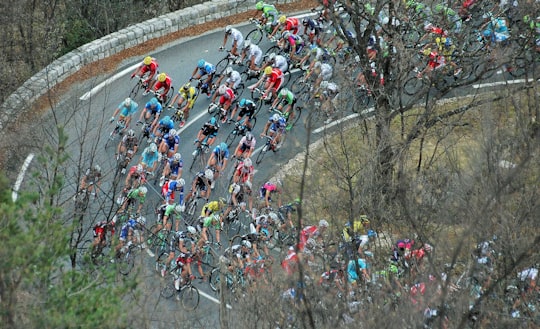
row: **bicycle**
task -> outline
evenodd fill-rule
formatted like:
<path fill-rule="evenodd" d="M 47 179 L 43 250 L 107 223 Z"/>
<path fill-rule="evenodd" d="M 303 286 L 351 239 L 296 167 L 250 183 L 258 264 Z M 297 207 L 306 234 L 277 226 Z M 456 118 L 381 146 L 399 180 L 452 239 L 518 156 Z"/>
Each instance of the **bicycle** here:
<path fill-rule="evenodd" d="M 230 291 L 235 295 L 238 293 L 243 293 L 247 287 L 247 283 L 242 269 L 235 267 L 232 272 L 228 270 L 224 273 L 218 268 L 214 268 L 210 273 L 209 280 L 209 284 L 211 288 L 214 292 L 220 292 L 221 282 L 223 278 L 226 280 L 226 288 Z"/>
<path fill-rule="evenodd" d="M 256 105 L 256 109 L 253 116 L 256 117 L 263 105 L 269 105 L 272 103 L 272 99 L 268 97 L 262 97 L 262 96 L 265 92 L 262 90 L 258 88 L 254 88 L 251 93 L 251 97 L 253 101 L 254 101 Z"/>
<path fill-rule="evenodd" d="M 154 118 L 152 115 L 150 118 L 146 118 L 142 119 L 145 121 L 138 121 L 136 124 L 137 126 L 142 123 L 141 132 L 138 139 L 141 142 L 146 139 L 150 139 L 150 137 L 151 131 L 150 131 L 152 120 L 153 122 Z"/>
<path fill-rule="evenodd" d="M 290 112 L 283 112 L 280 110 L 276 108 L 270 107 L 270 111 L 274 112 L 285 118 L 287 122 L 287 128 L 285 129 L 289 130 L 293 128 L 300 118 L 302 111 L 303 108 L 299 106 L 293 105 Z M 282 101 L 279 103 L 285 103 L 283 107 L 287 106 L 286 101 Z M 292 120 L 289 120 L 291 115 L 292 112 Z"/>
<path fill-rule="evenodd" d="M 187 215 L 188 219 L 184 219 L 185 222 L 190 226 L 197 226 L 195 222 L 198 217 L 197 218 L 198 211 L 198 207 L 199 203 L 202 198 L 200 195 L 200 191 L 198 187 L 197 187 L 195 191 L 191 197 L 186 201 L 186 205 L 185 212 Z M 202 202 L 206 202 L 206 199 L 205 201 Z"/>
<path fill-rule="evenodd" d="M 251 17 L 250 22 L 250 23 L 254 23 L 256 27 L 252 30 L 248 32 L 245 39 L 248 40 L 257 45 L 259 45 L 262 40 L 263 36 L 267 36 L 271 34 L 273 29 L 271 25 L 271 23 L 266 23 L 265 26 L 262 26 L 260 21 L 256 19 L 252 18 Z"/>
<path fill-rule="evenodd" d="M 192 284 L 191 278 L 182 279 L 181 272 L 181 267 L 176 267 L 168 273 L 170 273 L 171 280 L 164 286 L 160 292 L 161 296 L 167 299 L 171 298 L 176 292 L 176 300 L 181 302 L 184 309 L 189 310 L 195 310 L 199 303 L 200 294 L 198 289 Z"/>
<path fill-rule="evenodd" d="M 174 94 L 174 88 L 172 85 L 169 89 L 169 90 L 166 95 L 162 96 L 159 90 L 152 90 L 151 93 L 156 97 L 158 101 L 161 105 L 165 106 Z"/>
<path fill-rule="evenodd" d="M 189 169 L 191 171 L 193 167 L 197 161 L 199 161 L 203 169 L 206 165 L 206 161 L 205 154 L 209 153 L 210 151 L 210 145 L 208 145 L 208 136 L 207 136 L 200 142 L 198 141 L 194 142 L 198 145 L 197 146 L 195 150 L 192 154 L 193 155 L 193 159 Z"/>
<path fill-rule="evenodd" d="M 241 209 L 240 205 L 232 206 L 231 210 L 226 217 L 223 218 L 223 221 L 226 235 L 229 236 L 233 235 L 238 235 L 241 230 L 246 230 L 248 227 L 248 225 L 244 224 L 241 217 L 245 217 L 246 211 Z M 248 212 L 248 223 L 250 217 Z M 244 214 L 244 216 L 240 215 Z"/>
<path fill-rule="evenodd" d="M 118 135 L 122 136 L 126 126 L 125 118 L 121 120 L 119 118 L 116 123 L 114 128 L 109 134 L 107 140 L 105 144 L 105 149 L 107 149 L 109 145 L 114 145 L 110 142 L 115 140 L 117 135 Z"/>
<path fill-rule="evenodd" d="M 140 246 L 133 243 L 130 240 L 127 245 L 123 247 L 115 257 L 117 265 L 118 270 L 120 274 L 127 275 L 130 273 L 134 266 L 134 260 L 138 250 L 140 250 Z"/>
<path fill-rule="evenodd" d="M 148 88 L 148 84 L 145 83 L 146 78 L 144 78 L 140 76 L 136 76 L 137 80 L 136 84 L 135 85 L 131 90 L 129 96 L 131 99 L 135 99 L 135 98 L 141 89 L 145 90 Z M 159 74 L 159 72 L 156 72 L 156 74 Z"/>
<path fill-rule="evenodd" d="M 84 212 L 87 208 L 88 207 L 90 194 L 94 194 L 96 192 L 89 192 L 89 187 L 93 186 L 93 182 L 92 182 L 88 184 L 87 188 L 82 189 L 77 192 L 77 193 L 73 198 L 73 199 L 75 203 L 75 208 L 76 212 Z"/>
<path fill-rule="evenodd" d="M 217 267 L 217 262 L 219 259 L 219 255 L 214 249 L 211 245 L 215 245 L 219 246 L 218 242 L 210 242 L 211 233 L 207 232 L 208 238 L 209 239 L 202 248 L 197 248 L 192 258 L 196 261 L 198 267 L 200 266 L 204 275 L 209 274 L 213 269 Z"/>
<path fill-rule="evenodd" d="M 266 142 L 265 144 L 262 148 L 257 155 L 256 160 L 256 164 L 260 164 L 262 161 L 266 153 L 271 150 L 275 152 L 280 148 L 283 143 L 285 135 L 286 134 L 281 134 L 281 139 L 278 145 L 275 144 L 275 135 L 274 137 L 266 135 L 265 135 L 261 137 L 266 138 Z"/>
<path fill-rule="evenodd" d="M 249 121 L 247 116 L 243 116 L 239 121 L 235 122 L 235 126 L 231 132 L 227 135 L 225 142 L 228 146 L 229 147 L 231 147 L 237 136 L 244 136 L 248 131 L 252 131 L 255 126 L 257 121 L 255 115 L 254 117 L 253 115 Z M 247 124 L 249 122 L 251 128 L 248 128 Z"/>

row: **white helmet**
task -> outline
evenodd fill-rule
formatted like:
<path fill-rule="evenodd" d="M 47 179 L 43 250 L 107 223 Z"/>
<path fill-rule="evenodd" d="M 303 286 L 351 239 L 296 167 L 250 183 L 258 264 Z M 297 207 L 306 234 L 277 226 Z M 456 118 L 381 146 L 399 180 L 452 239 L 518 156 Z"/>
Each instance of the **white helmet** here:
<path fill-rule="evenodd" d="M 221 84 L 223 85 L 220 85 L 218 89 L 218 93 L 222 95 L 225 94 L 226 90 L 227 90 L 227 86 L 225 84 Z"/>
<path fill-rule="evenodd" d="M 179 213 L 183 211 L 181 210 L 183 210 L 181 205 L 177 204 L 174 209 L 175 209 L 175 212 Z"/>
<path fill-rule="evenodd" d="M 229 75 L 231 74 L 233 70 L 231 66 L 227 66 L 224 72 L 226 74 L 224 75 Z"/>
<path fill-rule="evenodd" d="M 250 47 L 251 45 L 251 40 L 247 39 L 249 40 L 245 40 L 243 44 L 244 47 L 242 48 L 246 49 Z"/>
<path fill-rule="evenodd" d="M 157 150 L 157 145 L 155 143 L 151 143 L 149 147 L 149 151 L 152 153 L 155 153 Z"/>
<path fill-rule="evenodd" d="M 139 192 L 143 194 L 144 195 L 146 195 L 148 191 L 146 187 L 144 186 L 143 186 L 139 188 Z"/>
<path fill-rule="evenodd" d="M 175 129 L 171 129 L 170 131 L 169 129 L 169 136 L 177 136 L 177 131 Z"/>
<path fill-rule="evenodd" d="M 252 160 L 250 158 L 246 158 L 245 160 L 244 158 L 243 164 L 244 162 L 244 167 L 251 167 L 252 165 Z"/>
<path fill-rule="evenodd" d="M 275 212 L 271 212 L 268 214 L 271 219 L 271 220 L 276 221 L 278 220 L 278 216 L 277 215 Z"/>
<path fill-rule="evenodd" d="M 100 173 L 101 171 L 101 167 L 97 164 L 95 164 L 94 167 L 93 167 L 96 172 Z"/>
<path fill-rule="evenodd" d="M 248 248 L 251 248 L 252 246 L 253 245 L 249 242 L 251 241 L 245 240 L 243 240 L 242 243 L 242 245 Z"/>
<path fill-rule="evenodd" d="M 311 247 L 315 247 L 316 246 L 316 242 L 313 238 L 309 238 L 306 242 L 306 246 L 307 245 Z"/>
<path fill-rule="evenodd" d="M 269 60 L 274 60 L 276 56 L 276 54 L 274 53 L 270 53 L 269 56 Z"/>
<path fill-rule="evenodd" d="M 319 227 L 323 227 L 327 228 L 329 225 L 329 224 L 325 219 L 321 219 L 319 222 Z"/>
<path fill-rule="evenodd" d="M 320 85 L 320 86 L 322 89 L 326 89 L 327 88 L 329 83 L 327 82 L 329 81 L 322 81 Z"/>
<path fill-rule="evenodd" d="M 175 155 L 174 153 L 173 160 L 179 162 L 181 159 L 181 155 L 180 153 L 176 153 Z"/>
<path fill-rule="evenodd" d="M 188 232 L 192 234 L 196 234 L 197 232 L 198 231 L 194 228 L 196 227 L 190 226 L 188 226 L 187 229 Z"/>
<path fill-rule="evenodd" d="M 131 99 L 132 98 L 128 97 L 124 100 L 124 106 L 126 107 L 130 107 L 131 105 Z"/>
<path fill-rule="evenodd" d="M 231 33 L 232 27 L 231 25 L 227 25 L 225 28 L 225 33 Z"/>
<path fill-rule="evenodd" d="M 143 169 L 144 169 L 142 165 L 143 164 L 138 164 L 136 168 L 136 170 L 138 173 L 142 173 Z"/>
<path fill-rule="evenodd" d="M 145 217 L 141 216 L 137 219 L 137 221 L 138 223 L 144 226 L 146 224 L 146 220 Z"/>
<path fill-rule="evenodd" d="M 182 186 L 186 185 L 185 184 L 185 180 L 183 178 L 179 178 L 177 181 L 177 185 Z"/>
<path fill-rule="evenodd" d="M 206 169 L 204 175 L 205 173 L 205 178 L 211 180 L 213 179 L 214 175 L 212 170 L 210 169 Z"/>

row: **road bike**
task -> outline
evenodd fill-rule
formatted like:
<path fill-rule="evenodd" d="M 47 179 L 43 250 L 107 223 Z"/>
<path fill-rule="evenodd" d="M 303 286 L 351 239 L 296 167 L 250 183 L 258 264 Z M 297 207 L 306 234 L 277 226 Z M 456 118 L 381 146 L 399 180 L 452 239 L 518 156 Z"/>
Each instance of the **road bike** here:
<path fill-rule="evenodd" d="M 243 116 L 239 121 L 235 122 L 233 130 L 228 134 L 226 138 L 225 143 L 230 147 L 238 136 L 244 136 L 248 131 L 252 131 L 255 126 L 257 121 L 255 116 L 252 116 L 251 119 L 248 119 L 248 116 Z M 249 121 L 250 128 L 248 128 L 247 124 Z"/>
<path fill-rule="evenodd" d="M 90 195 L 93 194 L 95 195 L 95 192 L 90 192 L 89 189 L 92 185 L 93 187 L 93 182 L 90 182 L 87 187 L 78 191 L 73 198 L 73 199 L 75 203 L 75 209 L 76 213 L 83 213 L 88 207 Z"/>
<path fill-rule="evenodd" d="M 113 143 L 118 135 L 122 136 L 126 127 L 125 117 L 121 120 L 117 120 L 115 126 L 111 132 L 109 133 L 105 146 L 106 150 L 109 146 L 116 144 L 114 143 Z"/>
<path fill-rule="evenodd" d="M 195 163 L 199 163 L 203 169 L 206 165 L 206 154 L 210 152 L 210 147 L 208 144 L 208 136 L 206 136 L 201 142 L 197 141 L 194 143 L 198 145 L 192 154 L 193 155 L 193 159 L 189 169 L 192 170 L 195 164 Z"/>
<path fill-rule="evenodd" d="M 263 36 L 267 36 L 271 34 L 273 29 L 271 25 L 271 23 L 267 23 L 263 26 L 259 20 L 252 18 L 249 21 L 254 24 L 255 24 L 255 28 L 246 34 L 246 40 L 250 40 L 253 44 L 259 45 L 262 40 Z"/>
<path fill-rule="evenodd" d="M 283 133 L 282 132 L 281 137 L 279 144 L 275 144 L 275 137 L 273 136 L 263 135 L 262 137 L 266 139 L 266 141 L 264 145 L 257 155 L 256 160 L 256 164 L 260 164 L 268 151 L 272 151 L 275 152 L 280 148 L 283 143 L 285 139 L 285 134 Z"/>
<path fill-rule="evenodd" d="M 144 77 L 136 76 L 137 80 L 136 84 L 134 86 L 131 90 L 129 96 L 131 99 L 135 99 L 135 98 L 138 94 L 140 90 L 145 90 L 148 88 L 148 84 L 146 82 L 145 84 L 146 77 Z M 159 72 L 156 72 L 156 74 L 159 74 Z"/>
<path fill-rule="evenodd" d="M 191 277 L 183 278 L 181 274 L 182 268 L 177 266 L 171 270 L 166 283 L 164 287 L 162 288 L 160 293 L 162 297 L 168 299 L 172 297 L 176 294 L 176 300 L 180 302 L 183 308 L 187 310 L 195 310 L 199 303 L 200 295 L 199 290 L 192 284 Z"/>
<path fill-rule="evenodd" d="M 198 213 L 199 215 L 198 208 L 200 203 L 206 203 L 207 201 L 203 199 L 200 195 L 200 191 L 198 187 L 196 189 L 190 197 L 185 203 L 185 212 L 186 216 L 184 218 L 185 222 L 190 226 L 197 226 L 196 220 L 198 219 Z"/>
<path fill-rule="evenodd" d="M 122 247 L 120 251 L 119 251 L 114 259 L 114 261 L 117 265 L 118 270 L 120 274 L 127 275 L 130 273 L 134 266 L 134 261 L 137 254 L 140 249 L 141 251 L 141 246 L 133 243 L 129 241 L 126 246 Z"/>
<path fill-rule="evenodd" d="M 247 210 L 243 210 L 240 205 L 231 205 L 232 208 L 227 215 L 228 216 L 223 218 L 224 228 L 225 232 L 227 236 L 232 236 L 240 234 L 240 232 L 248 229 L 250 218 L 249 212 Z"/>
<path fill-rule="evenodd" d="M 164 88 L 160 88 L 159 90 L 152 90 L 151 93 L 156 97 L 158 101 L 162 106 L 166 106 L 167 103 L 171 98 L 174 94 L 174 88 L 175 87 L 171 86 L 168 91 L 166 95 L 162 96 L 160 91 Z"/>

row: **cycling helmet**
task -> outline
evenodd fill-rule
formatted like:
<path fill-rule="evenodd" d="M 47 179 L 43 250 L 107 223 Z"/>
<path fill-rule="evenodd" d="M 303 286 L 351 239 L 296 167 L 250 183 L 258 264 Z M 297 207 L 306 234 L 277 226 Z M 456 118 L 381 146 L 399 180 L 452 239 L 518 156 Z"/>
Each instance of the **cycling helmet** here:
<path fill-rule="evenodd" d="M 209 122 L 211 126 L 212 125 L 215 126 L 216 124 L 216 118 L 214 117 L 212 117 Z"/>
<path fill-rule="evenodd" d="M 221 84 L 223 85 L 220 85 L 218 89 L 218 93 L 222 95 L 226 93 L 227 89 L 227 86 L 225 84 Z"/>
<path fill-rule="evenodd" d="M 149 151 L 152 153 L 155 153 L 157 150 L 157 145 L 155 143 L 151 143 L 149 147 Z"/>
<path fill-rule="evenodd" d="M 186 91 L 190 89 L 191 86 L 189 82 L 185 84 L 184 84 L 182 88 Z"/>
<path fill-rule="evenodd" d="M 174 129 L 170 129 L 168 135 L 169 133 L 169 137 L 176 137 L 177 135 L 177 131 Z"/>
<path fill-rule="evenodd" d="M 264 2 L 262 1 L 260 1 L 256 3 L 256 9 L 258 10 L 262 10 L 264 6 Z"/>
<path fill-rule="evenodd" d="M 253 139 L 253 134 L 251 132 L 247 132 L 245 136 L 246 136 L 246 140 L 248 141 L 252 141 Z"/>
<path fill-rule="evenodd" d="M 272 115 L 271 120 L 275 122 L 279 121 L 280 117 L 280 115 L 276 113 L 277 114 Z"/>
<path fill-rule="evenodd" d="M 219 147 L 221 151 L 227 151 L 228 149 L 228 147 L 226 143 L 222 142 L 223 143 L 220 143 Z"/>
<path fill-rule="evenodd" d="M 143 186 L 139 188 L 139 192 L 144 195 L 146 195 L 148 191 L 146 187 L 144 186 Z"/>
<path fill-rule="evenodd" d="M 250 47 L 251 45 L 251 40 L 247 39 L 249 40 L 245 40 L 243 46 L 244 49 L 246 49 Z"/>
<path fill-rule="evenodd" d="M 276 54 L 274 53 L 270 53 L 268 58 L 269 58 L 270 61 L 274 60 L 276 56 Z"/>
<path fill-rule="evenodd" d="M 204 59 L 200 59 L 197 64 L 197 67 L 201 69 L 204 68 L 205 64 L 206 63 Z"/>
<path fill-rule="evenodd" d="M 159 103 L 157 98 L 155 97 L 153 97 L 149 102 L 150 105 L 153 106 L 157 106 L 158 102 Z"/>
<path fill-rule="evenodd" d="M 136 170 L 138 173 L 142 173 L 143 170 L 143 166 L 140 164 L 138 164 L 136 168 Z"/>
<path fill-rule="evenodd" d="M 272 73 L 272 67 L 268 66 L 267 66 L 264 71 L 264 74 L 267 75 L 271 75 Z"/>
<path fill-rule="evenodd" d="M 178 204 L 177 204 L 174 209 L 176 211 L 174 212 L 181 213 L 182 211 L 182 206 Z"/>
<path fill-rule="evenodd" d="M 124 106 L 126 107 L 130 107 L 131 105 L 131 99 L 132 98 L 128 97 L 124 100 Z"/>
<path fill-rule="evenodd" d="M 178 186 L 184 186 L 185 184 L 185 180 L 182 178 L 178 179 L 177 178 L 177 182 L 176 180 Z"/>
<path fill-rule="evenodd" d="M 214 176 L 214 174 L 212 170 L 210 169 L 206 169 L 204 173 L 205 178 L 209 180 L 212 180 Z"/>
<path fill-rule="evenodd" d="M 226 34 L 230 34 L 232 29 L 232 26 L 231 25 L 227 25 L 225 28 L 225 32 Z"/>
<path fill-rule="evenodd" d="M 133 129 L 129 129 L 127 133 L 128 136 L 131 137 L 135 136 L 135 133 Z"/>
<path fill-rule="evenodd" d="M 285 15 L 281 15 L 278 20 L 280 24 L 281 23 L 282 24 L 286 22 L 287 17 Z"/>
<path fill-rule="evenodd" d="M 146 65 L 150 65 L 152 61 L 152 58 L 150 56 L 146 56 L 143 61 L 144 64 Z"/>
<path fill-rule="evenodd" d="M 220 207 L 224 207 L 226 203 L 226 202 L 225 198 L 221 197 L 220 197 L 218 202 L 219 202 Z"/>
<path fill-rule="evenodd" d="M 96 172 L 101 172 L 101 167 L 100 166 L 96 164 L 97 165 L 93 165 L 95 166 L 93 167 Z"/>
<path fill-rule="evenodd" d="M 166 73 L 160 73 L 158 76 L 158 80 L 159 82 L 163 82 L 165 81 L 167 77 Z"/>
<path fill-rule="evenodd" d="M 173 160 L 179 162 L 181 159 L 181 155 L 180 153 L 176 153 L 175 155 L 174 153 Z"/>
<path fill-rule="evenodd" d="M 190 226 L 188 226 L 187 229 L 188 232 L 192 234 L 196 234 L 197 232 L 198 231 L 194 228 L 196 227 Z"/>
<path fill-rule="evenodd" d="M 327 88 L 329 83 L 327 82 L 329 81 L 322 81 L 320 85 L 321 89 L 325 89 Z"/>
<path fill-rule="evenodd" d="M 138 223 L 142 225 L 145 225 L 146 223 L 146 218 L 142 216 L 140 216 L 137 220 Z"/>
<path fill-rule="evenodd" d="M 233 71 L 232 67 L 231 66 L 227 66 L 224 72 L 226 75 L 230 75 Z"/>
<path fill-rule="evenodd" d="M 312 44 L 311 46 L 310 44 L 310 51 L 313 53 L 317 52 L 317 51 L 318 48 L 316 44 Z"/>
<path fill-rule="evenodd" d="M 325 219 L 321 219 L 319 222 L 319 227 L 323 227 L 326 228 L 330 225 L 329 224 Z"/>
<path fill-rule="evenodd" d="M 272 221 L 277 221 L 278 219 L 278 217 L 276 213 L 275 212 L 271 212 L 267 215 L 271 218 Z"/>
<path fill-rule="evenodd" d="M 242 99 L 241 99 L 238 105 L 240 108 L 244 108 L 246 105 L 246 99 L 244 98 Z"/>
<path fill-rule="evenodd" d="M 248 248 L 251 248 L 252 246 L 253 245 L 249 242 L 251 241 L 245 240 L 242 241 L 242 246 L 244 246 Z"/>
<path fill-rule="evenodd" d="M 280 94 L 283 98 L 284 97 L 288 94 L 289 90 L 287 88 L 283 88 L 280 92 Z"/>
<path fill-rule="evenodd" d="M 252 160 L 250 158 L 246 158 L 245 160 L 244 158 L 243 164 L 244 162 L 244 167 L 251 167 L 252 165 Z"/>

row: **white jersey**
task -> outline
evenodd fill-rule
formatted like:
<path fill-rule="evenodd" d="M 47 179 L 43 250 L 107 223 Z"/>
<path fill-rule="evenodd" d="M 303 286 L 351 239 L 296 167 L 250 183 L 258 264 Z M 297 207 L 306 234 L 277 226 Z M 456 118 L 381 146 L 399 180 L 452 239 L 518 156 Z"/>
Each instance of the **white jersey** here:
<path fill-rule="evenodd" d="M 320 67 L 321 73 L 320 71 L 320 76 L 321 76 L 323 80 L 330 80 L 330 77 L 331 79 L 333 73 L 333 69 L 331 65 L 327 63 L 316 62 L 315 67 L 316 68 Z"/>
<path fill-rule="evenodd" d="M 287 58 L 281 55 L 276 55 L 274 59 L 274 62 L 273 67 L 276 68 L 280 69 L 280 71 L 284 73 L 285 72 L 288 70 L 288 63 Z"/>
<path fill-rule="evenodd" d="M 232 42 L 236 41 L 237 43 L 237 48 L 240 48 L 241 50 L 241 46 L 244 40 L 242 33 L 238 30 L 234 28 L 231 28 L 231 32 Z"/>
<path fill-rule="evenodd" d="M 252 57 L 255 57 L 254 63 L 255 65 L 259 65 L 260 64 L 262 59 L 263 53 L 261 49 L 258 45 L 252 44 L 251 44 L 249 48 L 249 59 L 251 60 Z"/>
<path fill-rule="evenodd" d="M 226 83 L 234 90 L 236 90 L 242 81 L 241 76 L 239 72 L 235 70 L 233 70 L 230 75 L 226 80 Z"/>

